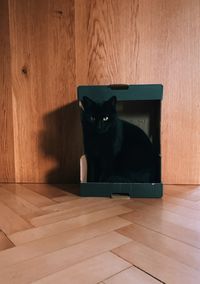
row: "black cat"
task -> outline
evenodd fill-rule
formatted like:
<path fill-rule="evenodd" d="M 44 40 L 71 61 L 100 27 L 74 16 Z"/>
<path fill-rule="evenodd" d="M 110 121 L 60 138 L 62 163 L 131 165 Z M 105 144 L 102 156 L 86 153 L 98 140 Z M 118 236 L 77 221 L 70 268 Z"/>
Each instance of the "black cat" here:
<path fill-rule="evenodd" d="M 127 182 L 155 182 L 159 181 L 159 156 L 154 152 L 152 144 L 147 136 L 139 127 L 119 119 L 116 110 L 116 97 L 112 97 L 108 100 L 100 104 L 93 101 L 85 96 L 82 101 L 82 120 L 84 143 L 85 154 L 87 158 L 88 168 L 88 182 L 117 182 L 122 183 Z"/>

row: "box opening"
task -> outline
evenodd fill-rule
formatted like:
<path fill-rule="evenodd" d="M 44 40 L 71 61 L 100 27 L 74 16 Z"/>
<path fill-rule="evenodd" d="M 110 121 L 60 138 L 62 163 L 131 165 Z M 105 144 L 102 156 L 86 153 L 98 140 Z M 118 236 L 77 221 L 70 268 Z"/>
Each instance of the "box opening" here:
<path fill-rule="evenodd" d="M 153 101 L 149 100 L 138 100 L 134 101 L 117 101 L 117 111 L 119 118 L 137 126 L 143 130 L 150 140 L 156 152 L 161 157 L 160 136 L 160 132 L 161 110 L 161 102 L 158 100 Z M 156 182 L 161 182 L 161 160 L 157 167 L 158 174 L 158 178 Z"/>
<path fill-rule="evenodd" d="M 145 197 L 162 197 L 161 168 L 160 126 L 161 122 L 161 105 L 163 85 L 122 85 L 96 86 L 78 86 L 78 96 L 81 108 L 81 114 L 85 111 L 83 106 L 85 97 L 95 103 L 101 105 L 110 100 L 114 95 L 117 100 L 115 105 L 117 116 L 123 126 L 122 128 L 123 135 L 127 133 L 124 149 L 128 149 L 125 156 L 129 158 L 128 165 L 133 164 L 134 156 L 137 165 L 140 165 L 140 158 L 143 163 L 145 157 L 150 157 L 148 165 L 145 163 L 143 168 L 135 168 L 136 176 L 134 171 L 131 179 L 127 179 L 122 175 L 118 175 L 119 171 L 114 172 L 114 179 L 91 179 L 91 175 L 87 173 L 91 173 L 91 162 L 88 162 L 89 157 L 88 152 L 89 147 L 84 151 L 80 161 L 80 169 L 81 191 L 81 196 L 108 196 L 114 198 Z M 142 147 L 137 148 L 137 145 L 143 145 L 143 140 L 138 138 L 135 145 L 132 134 L 134 129 L 139 129 L 139 133 L 143 133 L 143 137 L 149 141 L 146 145 L 152 145 L 148 147 L 143 151 Z M 152 167 L 152 157 L 156 152 L 156 163 Z M 127 159 L 125 158 L 122 164 L 119 168 L 124 169 Z M 129 154 L 129 149 L 136 149 Z M 148 149 L 153 149 L 153 151 L 149 154 Z M 82 119 L 83 133 L 84 135 L 84 127 Z M 97 121 L 97 119 L 91 116 L 92 119 Z M 84 137 L 84 148 L 86 143 Z M 132 144 L 136 146 L 131 148 Z M 109 119 L 105 116 L 105 120 Z M 107 154 L 109 155 L 109 150 Z"/>

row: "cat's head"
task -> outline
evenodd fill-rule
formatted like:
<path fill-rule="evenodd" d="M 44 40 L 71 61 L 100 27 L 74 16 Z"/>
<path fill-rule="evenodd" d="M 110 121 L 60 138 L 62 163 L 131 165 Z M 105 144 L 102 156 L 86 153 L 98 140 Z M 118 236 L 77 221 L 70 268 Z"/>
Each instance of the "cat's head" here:
<path fill-rule="evenodd" d="M 82 122 L 84 126 L 85 127 L 89 130 L 95 133 L 101 134 L 105 133 L 111 129 L 114 125 L 117 117 L 116 110 L 116 97 L 112 97 L 108 100 L 101 103 L 97 103 L 92 100 L 86 96 L 84 96 L 82 102 L 81 100 L 82 108 Z"/>

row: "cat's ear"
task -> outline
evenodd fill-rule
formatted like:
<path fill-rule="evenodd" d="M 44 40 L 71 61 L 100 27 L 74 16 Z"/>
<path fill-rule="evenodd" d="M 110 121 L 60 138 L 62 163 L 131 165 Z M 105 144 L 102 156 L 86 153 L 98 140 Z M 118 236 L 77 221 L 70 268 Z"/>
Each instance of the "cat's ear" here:
<path fill-rule="evenodd" d="M 105 104 L 110 106 L 114 108 L 116 107 L 116 104 L 117 100 L 116 96 L 114 96 L 109 99 L 109 100 L 105 102 Z"/>
<path fill-rule="evenodd" d="M 94 103 L 91 99 L 86 96 L 84 96 L 81 102 L 81 104 L 79 104 L 80 106 L 83 111 L 87 108 L 91 107 Z"/>

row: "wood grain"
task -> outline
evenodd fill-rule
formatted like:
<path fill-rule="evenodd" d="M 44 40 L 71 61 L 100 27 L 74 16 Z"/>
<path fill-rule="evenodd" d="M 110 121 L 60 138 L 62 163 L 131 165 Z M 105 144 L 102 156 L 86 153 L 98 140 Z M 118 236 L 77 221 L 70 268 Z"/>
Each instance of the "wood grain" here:
<path fill-rule="evenodd" d="M 105 200 L 101 203 L 99 199 L 97 200 L 85 200 L 85 197 L 80 204 L 77 206 L 71 207 L 73 208 L 65 209 L 60 211 L 47 214 L 44 216 L 40 216 L 32 218 L 30 221 L 35 227 L 41 226 L 57 222 L 63 220 L 70 219 L 70 218 L 78 216 L 87 214 L 93 212 L 111 207 L 115 205 L 119 205 L 124 203 L 124 200 L 118 200 L 116 203 L 116 200 Z M 70 201 L 74 203 L 74 200 Z"/>
<path fill-rule="evenodd" d="M 168 257 L 138 242 L 134 241 L 133 242 L 116 249 L 113 252 L 124 259 L 143 270 L 144 270 L 158 279 L 162 279 L 163 282 L 168 283 L 183 283 L 185 284 L 190 283 L 197 284 L 200 280 L 200 272 L 190 267 L 189 267 L 182 263 L 175 260 L 171 257 Z"/>
<path fill-rule="evenodd" d="M 119 273 L 108 279 L 103 282 L 105 284 L 120 284 L 124 283 L 129 284 L 135 284 L 139 283 L 144 284 L 157 284 L 161 283 L 149 275 L 147 274 L 135 267 L 131 267 L 131 268 L 125 270 Z"/>
<path fill-rule="evenodd" d="M 199 262 L 200 264 L 200 253 L 199 249 L 191 246 L 182 242 L 176 240 L 152 230 L 153 229 L 146 228 L 140 225 L 133 224 L 128 226 L 121 228 L 117 230 L 119 233 L 124 235 L 144 245 L 149 247 L 158 252 L 164 255 L 169 257 L 173 256 L 173 259 L 195 269 L 200 271 Z"/>
<path fill-rule="evenodd" d="M 185 243 L 200 249 L 200 237 L 199 222 L 194 221 L 190 218 L 184 218 L 181 216 L 162 210 L 162 215 L 159 209 L 157 210 L 154 209 L 150 210 L 144 206 L 143 209 L 135 212 L 126 214 L 122 216 L 124 218 L 128 220 L 133 223 L 142 225 L 146 228 L 153 230 L 169 237 Z"/>
<path fill-rule="evenodd" d="M 7 234 L 11 234 L 21 230 L 24 230 L 32 227 L 30 223 L 26 222 L 24 219 L 19 216 L 13 211 L 5 205 L 0 200 L 0 230 Z"/>
<path fill-rule="evenodd" d="M 171 195 L 175 197 L 177 196 L 184 199 L 194 201 L 200 201 L 200 188 L 199 186 L 191 187 L 186 191 L 184 191 L 184 187 L 182 186 L 168 186 L 166 189 L 166 194 Z"/>
<path fill-rule="evenodd" d="M 139 84 L 160 83 L 164 85 L 164 98 L 162 108 L 162 179 L 164 183 L 200 184 L 200 153 L 199 149 L 200 133 L 200 126 L 198 122 L 200 118 L 200 84 L 198 77 L 200 70 L 200 35 L 199 14 L 200 4 L 198 0 L 190 1 L 184 0 L 156 1 L 140 0 L 135 1 L 129 0 L 111 0 L 107 1 L 99 0 L 76 0 L 76 64 L 77 84 L 107 84 L 118 83 Z"/>
<path fill-rule="evenodd" d="M 69 194 L 65 191 L 59 188 L 59 185 L 49 184 L 25 184 L 24 186 L 29 189 L 42 195 L 43 195 L 48 198 L 54 198 L 66 196 L 69 196 Z"/>
<path fill-rule="evenodd" d="M 83 227 L 78 227 L 75 229 L 64 232 L 57 232 L 59 233 L 48 237 L 44 235 L 44 238 L 34 240 L 27 243 L 22 244 L 11 249 L 0 252 L 0 261 L 1 269 L 37 257 L 45 255 L 74 245 L 80 243 L 84 242 L 91 239 L 105 235 L 124 226 L 131 224 L 128 221 L 118 217 L 114 217 L 106 220 L 101 221 L 90 224 Z M 117 237 L 120 235 L 112 234 L 112 237 Z M 132 239 L 126 238 L 127 241 Z M 100 238 L 100 240 L 104 240 L 104 238 Z"/>
<path fill-rule="evenodd" d="M 13 247 L 14 245 L 6 235 L 0 230 L 0 251 Z"/>
<path fill-rule="evenodd" d="M 200 153 L 199 149 L 200 133 L 200 111 L 199 96 L 200 84 L 198 77 L 200 66 L 200 37 L 199 14 L 200 4 L 198 0 L 156 0 L 152 1 L 144 0 L 110 0 L 106 1 L 102 0 L 48 0 L 44 1 L 34 0 L 1 0 L 1 37 L 0 52 L 1 56 L 0 81 L 0 120 L 2 132 L 2 138 L 0 142 L 0 182 L 44 182 L 55 183 L 59 182 L 74 183 L 79 182 L 79 161 L 82 145 L 79 111 L 76 101 L 76 86 L 83 84 L 102 84 L 121 83 L 136 84 L 159 83 L 164 84 L 164 97 L 162 109 L 162 133 L 161 137 L 162 161 L 162 179 L 164 183 L 185 184 L 200 184 Z"/>
<path fill-rule="evenodd" d="M 1 131 L 0 148 L 0 182 L 15 182 L 14 149 L 13 125 L 12 102 L 12 95 L 11 88 L 12 90 L 11 77 L 11 57 L 10 44 L 9 25 L 9 21 L 8 0 L 2 0 L 0 3 L 0 65 L 0 127 Z"/>
<path fill-rule="evenodd" d="M 195 218 L 192 216 L 196 213 L 194 211 L 192 215 L 191 212 L 190 210 L 188 215 L 184 214 L 183 213 L 184 208 L 179 209 L 178 207 L 176 211 L 176 212 L 166 209 L 163 206 L 162 211 L 162 220 L 166 220 L 168 222 L 182 226 L 189 229 L 199 231 L 200 233 L 200 222 L 199 218 Z M 133 218 L 143 218 L 143 216 L 147 217 L 151 216 L 159 219 L 161 218 L 160 214 L 160 210 L 156 206 L 148 205 L 148 202 L 145 206 L 143 202 L 136 202 L 133 204 L 127 204 L 127 207 L 134 209 L 133 213 L 127 214 L 127 218 L 129 215 L 129 217 L 133 216 Z M 144 214 L 146 213 L 147 211 L 149 215 Z M 145 208 L 146 212 L 143 212 Z"/>
<path fill-rule="evenodd" d="M 37 185 L 17 185 L 18 189 L 23 188 L 22 192 L 13 190 L 13 184 L 9 186 L 0 184 L 0 278 L 2 283 L 31 283 L 35 281 L 39 283 L 53 282 L 76 283 L 94 283 L 108 284 L 115 283 L 159 283 L 199 283 L 200 279 L 200 238 L 199 203 L 193 198 L 199 190 L 193 186 L 165 186 L 166 190 L 171 195 L 167 195 L 162 199 L 120 199 L 114 200 L 107 198 L 81 198 L 69 200 L 65 200 L 55 203 L 54 199 L 61 197 L 72 196 L 71 191 L 57 197 L 56 187 L 60 195 L 60 185 L 54 185 L 51 192 L 51 186 Z M 40 207 L 33 205 L 37 201 L 39 205 L 47 201 L 52 201 L 51 205 Z M 39 227 L 31 227 L 31 223 L 34 218 Z M 129 264 L 122 269 L 120 268 L 124 261 Z M 113 258 L 113 254 L 118 256 Z"/>
<path fill-rule="evenodd" d="M 166 209 L 166 210 L 174 213 L 178 215 L 187 217 L 198 220 L 200 221 L 200 217 L 197 213 L 196 209 L 200 209 L 199 208 L 193 209 L 178 205 L 177 204 L 175 205 L 169 201 L 163 200 L 157 200 L 159 199 L 155 200 L 154 201 L 153 207 L 156 208 L 161 208 Z M 151 200 L 144 199 L 144 200 L 139 201 L 148 205 L 152 205 L 153 204 L 149 201 Z M 147 208 L 149 208 L 148 206 Z"/>
<path fill-rule="evenodd" d="M 3 283 L 11 283 L 16 284 L 30 283 L 34 281 L 38 280 L 50 274 L 55 273 L 75 264 L 88 258 L 92 257 L 110 250 L 122 245 L 130 241 L 129 239 L 115 232 L 112 232 L 107 234 L 81 243 L 76 245 L 53 252 L 42 256 L 27 260 L 26 262 L 21 262 L 10 266 L 0 270 L 0 278 Z"/>
<path fill-rule="evenodd" d="M 132 211 L 131 209 L 122 206 L 110 207 L 112 208 L 100 210 L 92 213 L 83 215 L 66 220 L 61 221 L 47 225 L 42 226 L 23 231 L 9 235 L 10 240 L 16 245 L 18 245 L 38 239 L 44 238 L 55 235 L 60 233 L 87 226 L 87 225 L 95 223 L 94 226 L 99 226 L 103 223 L 106 229 L 106 222 L 100 222 L 99 221 L 107 219 L 111 218 L 109 223 L 113 221 L 113 226 L 118 220 L 120 225 L 120 219 L 112 219 L 112 217 Z M 130 222 L 124 219 L 123 225 L 130 223 Z M 90 230 L 94 227 L 92 226 L 88 226 L 87 229 Z M 80 236 L 80 230 L 79 233 Z"/>
<path fill-rule="evenodd" d="M 45 206 L 54 204 L 55 202 L 50 199 L 35 192 L 30 190 L 22 185 L 16 184 L 5 184 L 4 187 L 6 189 L 10 192 L 11 192 L 24 199 L 33 205 L 39 208 Z"/>
<path fill-rule="evenodd" d="M 27 201 L 19 196 L 14 193 L 16 192 L 11 192 L 8 190 L 6 190 L 2 185 L 0 188 L 0 199 L 3 200 L 4 204 L 14 211 L 20 216 L 26 219 L 28 218 L 32 218 L 44 214 L 42 210 L 35 206 L 31 203 Z"/>
<path fill-rule="evenodd" d="M 11 65 L 12 75 L 14 136 L 16 177 L 17 182 L 66 182 L 78 182 L 80 141 L 79 137 L 80 133 L 79 125 L 78 106 L 72 102 L 76 99 L 75 90 L 75 55 L 74 22 L 74 0 L 47 1 L 23 0 L 9 0 L 10 37 L 12 60 Z M 68 133 L 70 133 L 70 139 L 73 139 L 73 145 L 68 138 Z M 73 116 L 73 125 L 70 123 Z"/>
<path fill-rule="evenodd" d="M 60 203 L 73 200 L 79 198 L 78 196 L 74 195 L 63 195 L 65 196 L 61 196 L 53 198 L 53 201 L 55 201 L 59 203 L 60 201 Z"/>
<path fill-rule="evenodd" d="M 96 283 L 114 274 L 118 273 L 126 268 L 131 266 L 129 263 L 109 252 L 108 252 L 92 258 L 88 260 L 86 260 L 60 272 L 54 274 L 35 282 L 36 283 L 52 283 L 52 284 L 56 282 L 65 284 L 66 283 L 72 283 L 76 284 L 83 283 L 91 284 Z"/>

